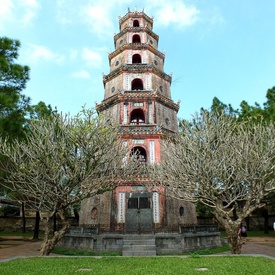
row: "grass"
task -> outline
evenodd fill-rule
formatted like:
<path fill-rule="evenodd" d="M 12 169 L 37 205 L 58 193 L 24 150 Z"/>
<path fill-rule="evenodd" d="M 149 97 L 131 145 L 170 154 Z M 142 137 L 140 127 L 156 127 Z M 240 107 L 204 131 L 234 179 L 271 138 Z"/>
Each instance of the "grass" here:
<path fill-rule="evenodd" d="M 205 271 L 208 274 L 222 275 L 231 274 L 273 274 L 275 269 L 275 260 L 263 257 L 236 255 L 217 256 L 213 255 L 209 256 L 201 256 L 224 252 L 229 250 L 228 244 L 218 248 L 201 250 L 190 253 L 189 256 L 169 256 L 147 257 L 118 257 L 117 253 L 112 254 L 108 253 L 102 254 L 96 254 L 92 252 L 73 251 L 61 249 L 55 249 L 53 253 L 59 253 L 63 255 L 72 255 L 68 257 L 37 257 L 22 259 L 17 259 L 6 262 L 0 262 L 0 275 L 23 275 L 45 274 L 50 275 L 69 274 L 98 274 L 102 275 L 107 274 L 149 274 L 167 274 L 171 275 L 176 274 L 200 274 Z M 275 237 L 275 232 L 270 231 L 270 234 L 266 235 L 261 231 L 248 231 L 249 236 L 254 236 L 261 237 L 268 236 Z M 28 236 L 17 231 L 13 236 Z M 13 234 L 0 232 L 0 236 L 10 236 Z M 226 237 L 226 233 L 222 232 L 222 236 Z M 89 256 L 87 257 L 79 257 L 81 256 Z"/>
<path fill-rule="evenodd" d="M 54 249 L 51 253 L 64 255 L 71 256 L 121 256 L 121 253 L 119 252 L 103 252 L 97 253 L 93 251 L 88 251 L 72 250 L 60 248 L 54 248 Z"/>
<path fill-rule="evenodd" d="M 240 256 L 212 256 L 206 257 L 199 256 L 195 257 L 189 257 L 185 258 L 181 257 L 87 257 L 50 257 L 38 258 L 18 259 L 7 262 L 0 263 L 0 275 L 23 275 L 45 274 L 49 275 L 91 274 L 98 274 L 102 275 L 107 274 L 158 274 L 167 274 L 171 275 L 176 274 L 201 274 L 202 270 L 209 274 L 222 275 L 231 274 L 273 274 L 275 269 L 275 260 L 260 257 Z"/>
<path fill-rule="evenodd" d="M 196 255 L 211 255 L 220 253 L 230 251 L 229 245 L 228 244 L 224 244 L 223 246 L 217 248 L 207 249 L 200 250 L 194 251 L 189 253 L 189 255 L 193 256 Z"/>
<path fill-rule="evenodd" d="M 70 256 L 121 256 L 121 253 L 119 252 L 103 252 L 97 253 L 93 251 L 88 251 L 72 250 L 61 248 L 54 248 L 54 250 L 50 253 L 56 254 Z M 221 247 L 211 249 L 207 249 L 199 250 L 185 254 L 186 255 L 192 256 L 197 255 L 209 255 L 216 254 L 224 252 L 229 251 L 229 245 L 225 244 Z M 179 256 L 181 255 L 176 255 Z"/>

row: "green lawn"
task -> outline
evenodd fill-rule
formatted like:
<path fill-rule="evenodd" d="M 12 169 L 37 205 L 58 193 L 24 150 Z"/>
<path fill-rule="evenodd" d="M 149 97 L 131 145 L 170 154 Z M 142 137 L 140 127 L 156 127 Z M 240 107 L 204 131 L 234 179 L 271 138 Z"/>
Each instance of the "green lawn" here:
<path fill-rule="evenodd" d="M 42 274 L 52 275 L 89 274 L 97 274 L 101 275 L 108 274 L 120 274 L 124 275 L 133 274 L 171 274 L 220 274 L 224 275 L 229 274 L 273 274 L 275 269 L 275 260 L 262 257 L 242 256 L 243 255 L 233 256 L 199 256 L 201 255 L 221 252 L 224 250 L 228 250 L 228 246 L 224 246 L 215 250 L 203 250 L 194 252 L 186 257 L 177 256 L 157 257 L 138 257 L 134 258 L 120 257 L 101 256 L 95 257 L 76 257 L 76 253 L 70 257 L 38 257 L 22 259 L 17 259 L 5 262 L 0 262 L 0 275 L 27 275 Z M 260 232 L 250 232 L 249 236 L 267 236 Z M 273 231 L 269 236 L 275 236 Z"/>
<path fill-rule="evenodd" d="M 53 258 L 49 257 L 39 258 L 18 259 L 0 263 L 0 275 L 26 275 L 43 274 L 52 275 L 89 274 L 100 274 L 98 275 L 111 274 L 113 275 L 118 274 L 122 275 L 135 274 L 170 274 L 207 274 L 260 274 L 274 274 L 275 266 L 275 260 L 260 257 L 240 256 L 209 256 L 207 257 L 198 256 L 194 257 L 138 257 L 134 258 L 120 257 L 67 257 Z"/>

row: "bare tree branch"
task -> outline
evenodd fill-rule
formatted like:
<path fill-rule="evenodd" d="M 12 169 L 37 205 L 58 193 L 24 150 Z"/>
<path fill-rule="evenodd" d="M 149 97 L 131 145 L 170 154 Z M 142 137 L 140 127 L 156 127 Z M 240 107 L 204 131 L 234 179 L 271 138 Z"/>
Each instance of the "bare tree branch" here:
<path fill-rule="evenodd" d="M 244 123 L 237 123 L 236 119 L 222 114 L 218 116 L 212 113 L 205 112 L 196 115 L 190 123 L 183 125 L 181 134 L 173 140 L 163 141 L 163 152 L 161 165 L 154 167 L 152 174 L 158 181 L 169 188 L 175 197 L 194 202 L 198 201 L 212 208 L 213 213 L 216 218 L 225 228 L 231 240 L 236 239 L 237 230 L 243 219 L 248 216 L 256 209 L 263 206 L 262 199 L 275 189 L 274 167 L 275 163 L 275 130 L 273 124 L 255 123 L 250 122 Z M 237 245 L 232 245 L 231 249 L 232 253 L 237 253 Z M 233 216 L 233 211 L 237 214 L 237 218 Z M 232 240 L 231 244 L 236 243 Z"/>
<path fill-rule="evenodd" d="M 42 213 L 46 213 L 47 226 L 50 218 L 57 212 L 62 219 L 63 227 L 52 240 L 47 234 L 40 254 L 45 255 L 50 253 L 54 246 L 66 232 L 69 226 L 64 213 L 68 207 L 90 196 L 112 189 L 134 171 L 136 165 L 122 163 L 127 153 L 120 140 L 116 125 L 112 126 L 105 123 L 106 119 L 96 115 L 93 110 L 84 110 L 75 117 L 58 115 L 48 119 L 33 121 L 30 126 L 26 142 L 15 140 L 11 145 L 4 140 L 1 140 L 0 153 L 6 156 L 6 161 L 1 164 L 1 168 L 7 173 L 7 177 L 1 180 L 6 187 L 17 191 L 28 204 Z"/>

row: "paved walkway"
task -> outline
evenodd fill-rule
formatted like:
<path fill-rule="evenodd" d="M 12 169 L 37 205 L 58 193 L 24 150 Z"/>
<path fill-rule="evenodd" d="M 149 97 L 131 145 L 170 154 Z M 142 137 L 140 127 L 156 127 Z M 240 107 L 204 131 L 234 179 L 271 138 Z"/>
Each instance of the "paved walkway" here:
<path fill-rule="evenodd" d="M 21 257 L 39 256 L 39 250 L 41 245 L 41 241 L 35 242 L 25 239 L 26 240 L 19 239 L 21 238 L 15 239 L 14 237 L 10 238 L 5 238 L 3 236 L 0 242 L 0 262 L 5 261 L 16 258 Z M 264 238 L 260 238 L 254 239 L 252 238 L 248 240 L 246 244 L 242 246 L 242 254 L 251 255 L 259 255 L 264 256 L 271 257 L 275 259 L 275 238 L 266 238 L 262 237 Z M 230 254 L 230 252 L 222 253 L 223 254 Z"/>
<path fill-rule="evenodd" d="M 246 244 L 242 246 L 242 250 L 241 254 L 251 254 L 267 256 L 272 257 L 275 259 L 275 243 L 271 244 L 273 245 L 272 247 L 270 243 L 263 243 L 251 242 L 247 242 Z"/>
<path fill-rule="evenodd" d="M 8 259 L 20 257 L 39 256 L 39 252 L 40 248 L 42 242 L 40 241 L 35 242 L 27 239 L 19 239 L 21 238 L 15 239 L 17 238 L 12 237 L 12 239 L 2 237 L 0 243 L 0 262 Z"/>

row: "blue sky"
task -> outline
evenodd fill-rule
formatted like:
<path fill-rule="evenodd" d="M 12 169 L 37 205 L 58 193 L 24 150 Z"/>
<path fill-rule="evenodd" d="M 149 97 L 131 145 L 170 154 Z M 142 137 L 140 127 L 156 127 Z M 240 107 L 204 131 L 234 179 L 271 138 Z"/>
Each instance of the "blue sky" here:
<path fill-rule="evenodd" d="M 21 40 L 20 56 L 18 62 L 31 68 L 30 79 L 24 93 L 31 97 L 33 105 L 42 101 L 65 113 L 76 114 L 83 106 L 94 107 L 95 103 L 103 100 L 104 91 L 101 73 L 109 74 L 108 53 L 114 50 L 114 34 L 119 32 L 118 17 L 126 14 L 128 10 L 144 10 L 147 15 L 154 18 L 154 32 L 159 35 L 159 50 L 165 53 L 165 70 L 167 74 L 173 73 L 171 89 L 174 102 L 181 100 L 178 117 L 188 119 L 202 107 L 209 108 L 215 96 L 225 103 L 230 103 L 237 109 L 242 99 L 251 104 L 265 102 L 266 90 L 275 86 L 275 0 L 269 0 L 153 0 L 143 0 L 137 1 L 119 0 L 0 0 L 0 36 Z"/>

